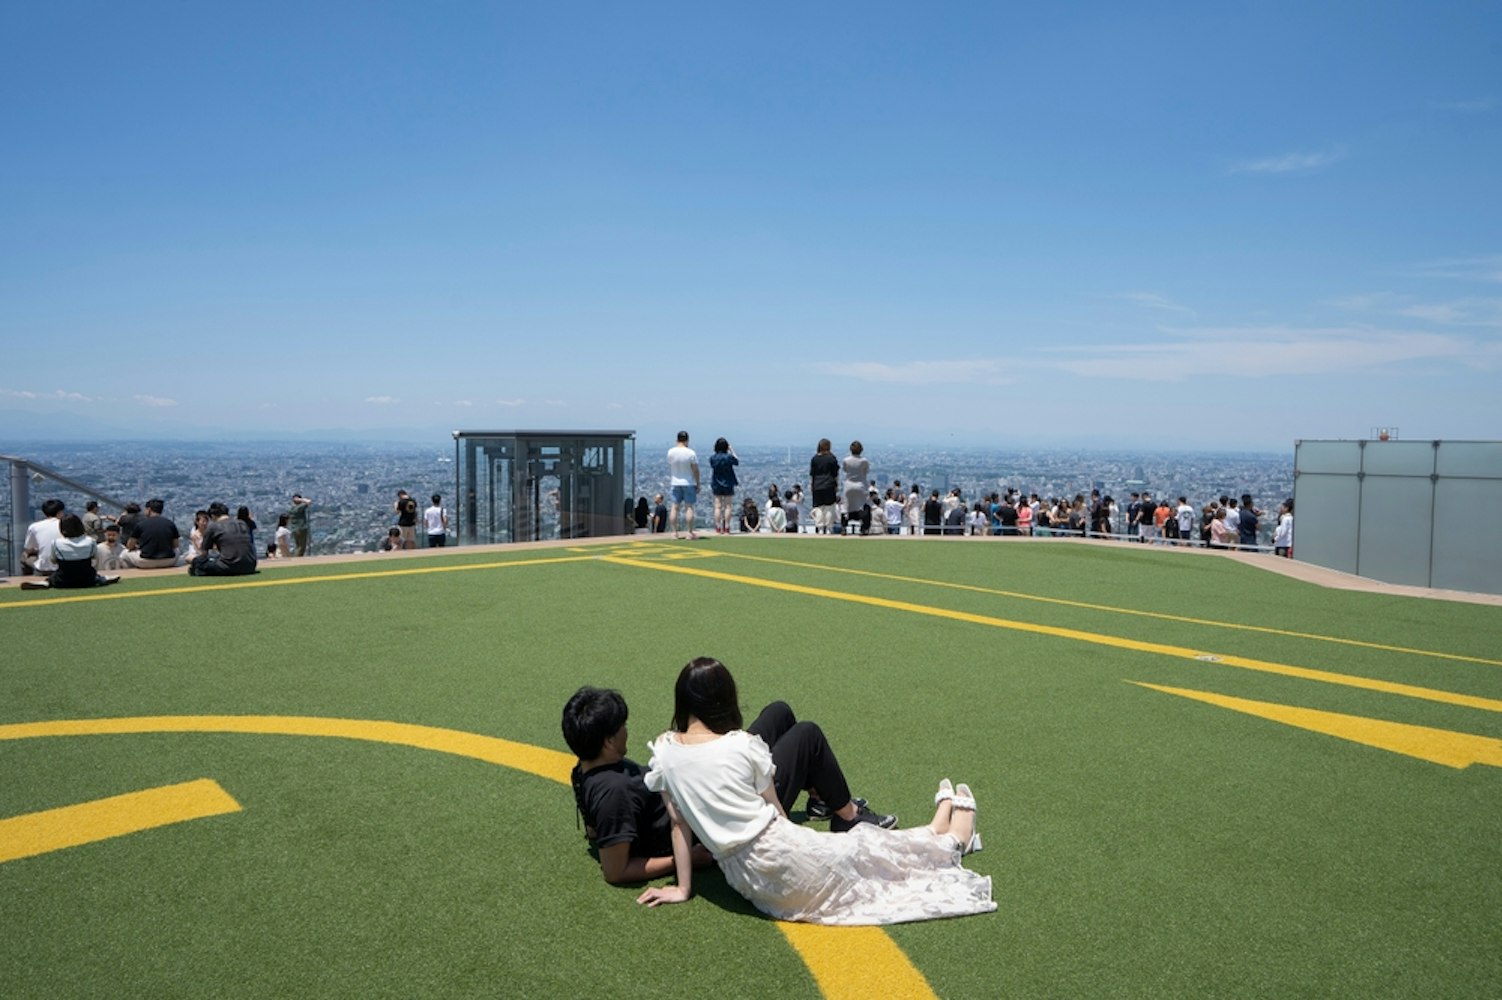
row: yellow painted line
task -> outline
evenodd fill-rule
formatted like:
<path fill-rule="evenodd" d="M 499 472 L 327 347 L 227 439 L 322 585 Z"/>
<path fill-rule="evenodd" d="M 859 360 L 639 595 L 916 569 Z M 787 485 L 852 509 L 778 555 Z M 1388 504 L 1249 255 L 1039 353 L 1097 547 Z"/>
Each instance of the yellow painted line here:
<path fill-rule="evenodd" d="M 46 721 L 0 725 L 0 740 L 42 737 L 169 733 L 224 733 L 329 737 L 393 744 L 452 754 L 516 769 L 568 785 L 574 759 L 571 755 L 510 740 L 443 728 L 396 722 L 296 716 L 152 716 L 140 717 Z"/>
<path fill-rule="evenodd" d="M 874 995 L 896 1000 L 925 1000 L 936 996 L 927 980 L 889 936 L 879 927 L 838 927 L 778 921 L 777 926 L 807 965 L 823 995 L 831 1000 L 864 1000 Z"/>
<path fill-rule="evenodd" d="M 383 721 L 287 716 L 155 716 L 127 718 L 60 720 L 0 725 L 0 740 L 45 737 L 198 732 L 331 737 L 394 744 L 452 754 L 512 768 L 567 785 L 575 759 L 572 755 L 510 740 L 430 726 Z M 927 1000 L 936 996 L 900 947 L 878 928 L 831 928 L 778 922 L 779 928 L 797 952 L 820 987 L 831 1000 L 851 1000 L 869 994 L 870 978 L 850 963 L 853 957 L 894 984 L 894 990 L 882 989 L 882 995 Z"/>
<path fill-rule="evenodd" d="M 430 566 L 273 579 L 214 578 L 222 582 L 143 590 L 98 590 L 58 597 L 49 596 L 29 601 L 15 601 L 0 603 L 0 609 L 46 606 L 75 603 L 128 599 L 232 590 L 287 586 L 390 577 L 445 573 L 578 562 L 593 559 L 598 556 L 575 555 L 569 556 L 471 564 Z"/>
<path fill-rule="evenodd" d="M 1213 693 L 1130 681 L 1138 686 L 1198 701 L 1291 726 L 1351 741 L 1458 769 L 1478 763 L 1502 768 L 1502 740 L 1459 732 L 1227 696 Z"/>
<path fill-rule="evenodd" d="M 1502 666 L 1502 660 L 1384 644 L 1327 635 L 1154 612 L 992 588 L 852 568 L 838 567 L 718 550 L 716 554 L 725 557 L 819 571 L 880 579 L 970 592 L 1019 600 L 1151 619 L 1184 623 L 1226 630 L 1259 633 L 1413 655 L 1494 666 Z"/>
<path fill-rule="evenodd" d="M 706 578 L 963 622 L 1202 662 L 1209 658 L 1217 665 L 1234 667 L 1502 713 L 1502 701 L 1498 700 L 1230 655 L 1220 655 L 1201 650 L 1059 627 L 1016 621 L 938 607 L 738 575 L 689 566 L 607 557 L 605 561 L 621 565 Z"/>
<path fill-rule="evenodd" d="M 0 820 L 0 863 L 100 841 L 177 823 L 240 811 L 242 807 L 220 786 L 211 779 L 200 779 Z"/>

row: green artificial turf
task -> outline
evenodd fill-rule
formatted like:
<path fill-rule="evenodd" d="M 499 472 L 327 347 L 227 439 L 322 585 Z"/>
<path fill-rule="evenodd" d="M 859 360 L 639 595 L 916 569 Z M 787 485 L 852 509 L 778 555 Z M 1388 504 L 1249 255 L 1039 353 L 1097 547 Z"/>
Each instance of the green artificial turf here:
<path fill-rule="evenodd" d="M 1502 700 L 1502 665 L 1432 655 L 1502 660 L 1502 608 L 1325 590 L 1221 559 L 1127 546 L 727 538 L 642 546 L 446 553 L 438 557 L 276 566 L 248 588 L 174 575 L 125 581 L 99 601 L 64 603 L 51 594 L 0 592 L 0 723 L 142 715 L 292 715 L 399 721 L 473 732 L 561 750 L 559 708 L 581 683 L 618 687 L 630 701 L 633 753 L 668 724 L 673 677 L 690 657 L 716 655 L 734 670 L 748 714 L 777 697 L 824 726 L 856 791 L 912 826 L 926 821 L 939 777 L 970 782 L 979 798 L 986 849 L 966 864 L 993 877 L 997 914 L 888 929 L 941 997 L 1492 996 L 1501 994 L 1502 771 L 1482 763 L 1460 770 L 1143 688 L 1136 681 L 1502 738 L 1498 713 L 1111 645 L 1130 639 Z M 818 989 L 779 931 L 708 874 L 691 904 L 650 911 L 632 903 L 637 890 L 605 886 L 581 839 L 566 786 L 489 763 L 405 747 L 327 738 L 186 733 L 0 740 L 0 819 L 207 776 L 237 798 L 244 810 L 0 864 L 0 994 L 6 997 L 817 997 Z M 1007 627 L 1007 622 L 1076 630 L 1072 639 Z"/>

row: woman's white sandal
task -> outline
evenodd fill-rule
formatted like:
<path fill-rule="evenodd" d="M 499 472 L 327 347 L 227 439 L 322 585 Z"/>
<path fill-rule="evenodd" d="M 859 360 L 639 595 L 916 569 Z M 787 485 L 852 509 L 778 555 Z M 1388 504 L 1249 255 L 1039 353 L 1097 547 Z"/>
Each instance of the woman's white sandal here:
<path fill-rule="evenodd" d="M 954 790 L 949 778 L 943 778 L 940 783 L 938 790 L 935 795 L 934 802 L 936 806 L 940 805 L 945 801 L 950 801 L 954 799 Z"/>
<path fill-rule="evenodd" d="M 967 784 L 962 783 L 956 787 L 953 796 L 953 808 L 976 811 L 977 804 Z M 977 828 L 972 833 L 969 843 L 962 848 L 962 855 L 976 853 L 984 848 Z"/>

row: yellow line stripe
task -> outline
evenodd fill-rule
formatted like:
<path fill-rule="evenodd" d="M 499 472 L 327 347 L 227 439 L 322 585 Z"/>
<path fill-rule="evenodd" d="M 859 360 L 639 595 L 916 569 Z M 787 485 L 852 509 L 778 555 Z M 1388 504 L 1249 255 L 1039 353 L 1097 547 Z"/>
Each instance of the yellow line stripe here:
<path fill-rule="evenodd" d="M 294 716 L 152 716 L 104 719 L 61 720 L 0 725 L 0 740 L 41 737 L 168 733 L 225 733 L 330 737 L 394 744 L 452 754 L 503 766 L 567 784 L 575 758 L 560 752 L 494 737 L 443 728 L 397 722 Z"/>
<path fill-rule="evenodd" d="M 39 600 L 0 603 L 0 609 L 41 606 L 186 594 L 309 584 L 389 577 L 444 573 L 577 562 L 597 558 L 591 555 L 570 556 L 456 565 L 429 566 L 412 568 L 305 576 L 276 579 L 232 579 L 218 578 L 221 582 L 137 591 L 133 590 L 92 591 L 61 597 L 46 597 Z"/>
<path fill-rule="evenodd" d="M 453 754 L 513 768 L 567 785 L 575 759 L 570 755 L 522 743 L 455 730 L 397 722 L 304 717 L 262 716 L 162 716 L 128 718 L 63 720 L 0 725 L 0 740 L 63 736 L 206 732 L 334 737 L 396 744 Z M 778 923 L 778 927 L 803 960 L 819 986 L 831 1000 L 853 1000 L 870 992 L 867 971 L 878 973 L 893 988 L 880 991 L 886 996 L 927 1000 L 936 997 L 925 980 L 898 945 L 877 928 L 832 928 Z"/>
<path fill-rule="evenodd" d="M 1242 631 L 1290 637 L 1370 649 L 1494 666 L 1502 666 L 1502 660 L 1384 644 L 1264 626 L 1233 623 L 1091 603 L 1073 600 L 859 569 L 838 567 L 751 555 L 739 552 L 715 550 L 715 554 L 724 557 L 848 575 L 860 576 L 984 594 L 1040 603 L 1160 620 L 1178 622 L 1234 631 Z"/>
<path fill-rule="evenodd" d="M 201 779 L 0 820 L 0 863 L 100 841 L 171 824 L 239 811 L 242 807 L 220 786 L 211 779 Z"/>
<path fill-rule="evenodd" d="M 1478 763 L 1502 768 L 1502 740 L 1447 730 L 1222 695 L 1214 693 L 1129 681 L 1138 686 L 1198 701 L 1288 725 L 1459 769 Z"/>
<path fill-rule="evenodd" d="M 743 576 L 677 564 L 645 562 L 608 556 L 605 561 L 622 565 L 707 578 L 964 622 L 1185 659 L 1199 662 L 1211 655 L 1217 664 L 1263 672 L 1502 713 L 1502 701 L 1403 684 L 1324 671 L 1230 655 L 1218 655 L 1195 649 L 1005 619 L 913 603 Z"/>
<path fill-rule="evenodd" d="M 875 994 L 893 1000 L 920 1000 L 936 996 L 927 980 L 912 964 L 908 957 L 880 927 L 838 927 L 778 921 L 777 926 L 808 967 L 822 993 L 830 1000 L 863 1000 Z"/>

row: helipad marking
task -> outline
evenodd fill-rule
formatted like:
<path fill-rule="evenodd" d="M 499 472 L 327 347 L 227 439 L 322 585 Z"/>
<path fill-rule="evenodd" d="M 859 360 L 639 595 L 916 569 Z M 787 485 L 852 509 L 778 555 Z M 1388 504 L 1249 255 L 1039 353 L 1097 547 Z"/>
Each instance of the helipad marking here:
<path fill-rule="evenodd" d="M 60 720 L 0 725 L 0 740 L 45 737 L 166 733 L 226 733 L 334 737 L 401 745 L 452 754 L 519 770 L 567 785 L 575 758 L 561 752 L 494 737 L 443 728 L 395 722 L 295 716 L 158 716 L 125 718 Z M 824 995 L 832 1000 L 855 1000 L 869 996 L 872 975 L 879 977 L 882 995 L 927 1000 L 936 996 L 920 971 L 914 967 L 905 953 L 879 928 L 827 927 L 774 921 L 809 970 Z M 0 861 L 7 843 L 0 833 Z"/>
<path fill-rule="evenodd" d="M 16 860 L 177 823 L 240 811 L 242 806 L 211 778 L 118 795 L 89 802 L 46 810 L 0 820 L 0 863 Z"/>
<path fill-rule="evenodd" d="M 1138 686 L 1198 701 L 1291 726 L 1382 749 L 1458 769 L 1478 763 L 1502 768 L 1502 740 L 1447 730 L 1267 702 L 1238 698 L 1212 693 L 1132 681 Z"/>
<path fill-rule="evenodd" d="M 605 561 L 622 565 L 718 580 L 970 623 L 1197 661 L 1207 655 L 1205 651 L 1065 628 L 1004 619 L 945 608 L 738 575 L 701 568 L 612 557 Z M 1262 672 L 1502 713 L 1502 701 L 1410 685 L 1283 664 L 1232 655 L 1220 655 L 1219 664 Z"/>
<path fill-rule="evenodd" d="M 48 596 L 33 600 L 0 602 L 0 610 L 12 608 L 54 606 L 62 604 L 139 598 L 244 589 L 275 587 L 389 577 L 505 568 L 585 561 L 594 556 L 577 555 L 512 561 L 430 566 L 269 579 L 254 579 L 216 578 L 217 582 L 146 590 L 117 590 L 95 591 L 58 597 Z"/>
<path fill-rule="evenodd" d="M 1276 635 L 1370 649 L 1494 666 L 1502 666 L 1502 660 L 1405 647 L 1250 624 L 1225 622 L 1114 606 L 937 580 L 845 567 L 837 567 L 747 554 L 739 551 L 715 550 L 716 554 L 724 557 L 848 575 L 861 576 L 1004 597 L 1020 600 L 1151 619 L 1186 623 L 1220 629 Z"/>

